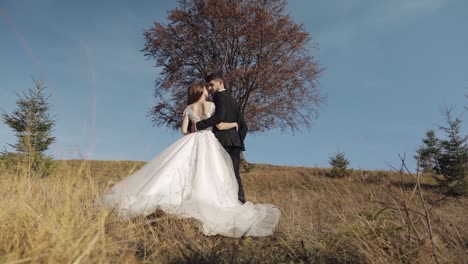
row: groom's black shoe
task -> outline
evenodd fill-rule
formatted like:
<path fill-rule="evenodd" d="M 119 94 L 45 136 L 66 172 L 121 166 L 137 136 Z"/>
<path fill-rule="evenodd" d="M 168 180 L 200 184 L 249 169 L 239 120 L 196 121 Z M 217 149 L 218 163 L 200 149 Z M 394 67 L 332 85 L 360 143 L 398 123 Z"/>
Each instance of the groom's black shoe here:
<path fill-rule="evenodd" d="M 245 202 L 246 202 L 244 198 L 242 198 L 238 200 L 243 204 L 245 204 Z"/>

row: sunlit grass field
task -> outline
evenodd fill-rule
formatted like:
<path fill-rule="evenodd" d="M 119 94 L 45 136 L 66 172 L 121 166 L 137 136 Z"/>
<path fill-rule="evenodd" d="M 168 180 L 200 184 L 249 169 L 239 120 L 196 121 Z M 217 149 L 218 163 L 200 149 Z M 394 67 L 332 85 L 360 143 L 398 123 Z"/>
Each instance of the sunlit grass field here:
<path fill-rule="evenodd" d="M 242 173 L 247 199 L 256 203 L 273 203 L 282 211 L 282 218 L 274 236 L 262 238 L 247 237 L 236 239 L 218 236 L 208 237 L 198 231 L 197 222 L 191 219 L 179 219 L 158 211 L 151 215 L 127 221 L 119 219 L 113 212 L 93 206 L 93 202 L 112 185 L 142 166 L 144 162 L 118 161 L 56 161 L 53 174 L 45 178 L 32 175 L 24 167 L 8 168 L 0 167 L 0 263 L 437 263 L 465 263 L 468 258 L 468 198 L 445 198 L 440 195 L 430 176 L 423 175 L 421 179 L 421 194 L 414 187 L 414 178 L 396 172 L 374 171 L 354 171 L 350 177 L 336 179 L 327 177 L 328 169 L 289 167 L 255 164 L 251 165 L 249 171 Z M 424 206 L 431 214 L 429 218 L 424 216 Z"/>

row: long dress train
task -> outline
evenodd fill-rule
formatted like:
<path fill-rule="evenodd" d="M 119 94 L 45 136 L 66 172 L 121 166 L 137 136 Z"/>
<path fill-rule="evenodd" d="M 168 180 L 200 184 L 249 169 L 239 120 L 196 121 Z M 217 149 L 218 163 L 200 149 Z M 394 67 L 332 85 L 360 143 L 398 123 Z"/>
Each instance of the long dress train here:
<path fill-rule="evenodd" d="M 172 144 L 138 170 L 113 186 L 106 194 L 101 197 L 101 201 L 105 206 L 116 209 L 120 216 L 130 219 L 139 215 L 147 215 L 152 213 L 157 209 L 182 217 L 189 217 L 197 219 L 200 224 L 202 232 L 207 235 L 214 235 L 218 234 L 231 237 L 252 236 L 267 236 L 272 235 L 279 221 L 281 211 L 272 204 L 254 204 L 250 201 L 243 204 L 238 201 L 238 185 L 234 173 L 231 158 L 218 141 L 210 129 L 186 135 Z M 188 115 L 193 122 L 201 120 L 193 112 L 189 106 L 183 113 Z"/>

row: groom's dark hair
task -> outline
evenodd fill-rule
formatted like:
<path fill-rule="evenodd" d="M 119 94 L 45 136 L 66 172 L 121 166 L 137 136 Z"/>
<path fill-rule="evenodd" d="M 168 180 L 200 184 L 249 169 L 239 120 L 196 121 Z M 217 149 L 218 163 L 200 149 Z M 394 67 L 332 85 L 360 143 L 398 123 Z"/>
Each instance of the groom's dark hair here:
<path fill-rule="evenodd" d="M 225 85 L 225 81 L 223 76 L 222 73 L 213 73 L 209 75 L 206 78 L 206 83 L 208 83 L 214 80 L 221 80 Z"/>

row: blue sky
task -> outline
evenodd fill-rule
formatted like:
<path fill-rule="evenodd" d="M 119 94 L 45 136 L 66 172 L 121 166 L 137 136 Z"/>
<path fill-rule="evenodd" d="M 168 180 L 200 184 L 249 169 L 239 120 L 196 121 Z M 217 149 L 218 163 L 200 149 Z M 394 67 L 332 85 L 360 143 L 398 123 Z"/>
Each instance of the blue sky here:
<path fill-rule="evenodd" d="M 250 162 L 301 166 L 327 167 L 329 155 L 342 150 L 350 158 L 352 168 L 373 169 L 389 169 L 389 164 L 398 165 L 398 153 L 413 154 L 426 130 L 445 122 L 439 110 L 444 106 L 457 105 L 459 114 L 468 101 L 464 96 L 468 91 L 468 15 L 468 2 L 463 0 L 330 0 L 324 1 L 290 0 L 287 9 L 297 22 L 302 23 L 313 39 L 310 48 L 325 69 L 318 85 L 329 100 L 320 110 L 320 117 L 314 121 L 311 129 L 295 134 L 272 131 L 248 136 L 246 156 Z M 58 140 L 51 146 L 50 153 L 60 159 L 80 158 L 106 160 L 149 160 L 180 137 L 180 133 L 160 127 L 154 127 L 146 113 L 155 102 L 153 96 L 153 83 L 160 71 L 140 53 L 144 43 L 142 33 L 156 21 L 165 21 L 168 10 L 176 6 L 176 1 L 114 1 L 0 0 L 0 108 L 10 113 L 15 108 L 16 94 L 33 87 L 32 77 L 45 80 L 51 95 L 52 112 L 56 117 L 55 135 Z M 0 147 L 15 142 L 14 133 L 4 124 L 0 122 Z M 466 112 L 461 118 L 467 123 Z"/>

